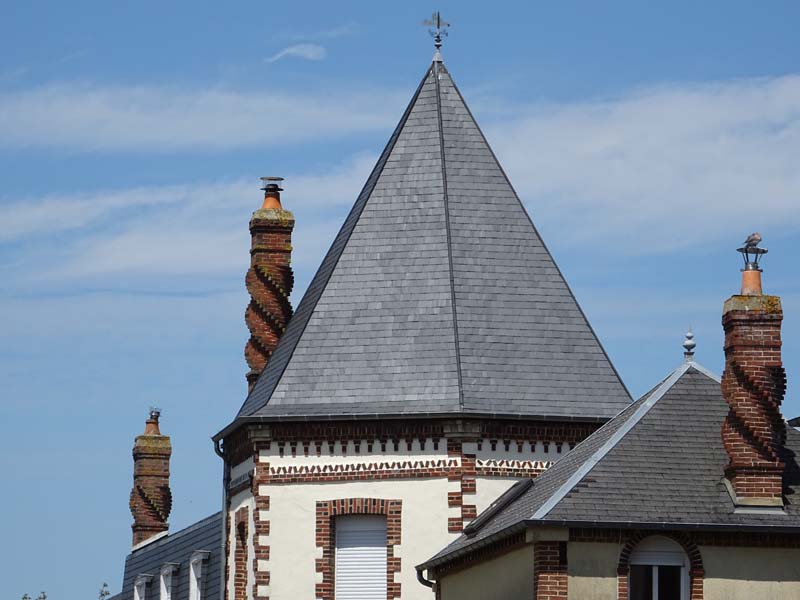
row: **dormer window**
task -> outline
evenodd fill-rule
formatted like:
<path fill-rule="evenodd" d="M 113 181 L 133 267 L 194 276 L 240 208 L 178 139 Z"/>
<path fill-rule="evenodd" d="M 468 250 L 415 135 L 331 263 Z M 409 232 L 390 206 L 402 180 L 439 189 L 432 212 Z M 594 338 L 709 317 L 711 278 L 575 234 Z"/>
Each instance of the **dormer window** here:
<path fill-rule="evenodd" d="M 160 578 L 160 600 L 172 600 L 173 581 L 173 577 L 177 570 L 179 565 L 176 563 L 166 563 L 161 567 Z"/>
<path fill-rule="evenodd" d="M 203 593 L 203 575 L 204 565 L 210 554 L 210 551 L 196 551 L 191 555 L 190 564 L 189 600 L 204 600 Z"/>
<path fill-rule="evenodd" d="M 140 574 L 134 579 L 133 600 L 148 600 L 147 595 L 147 587 L 154 577 L 148 574 Z"/>

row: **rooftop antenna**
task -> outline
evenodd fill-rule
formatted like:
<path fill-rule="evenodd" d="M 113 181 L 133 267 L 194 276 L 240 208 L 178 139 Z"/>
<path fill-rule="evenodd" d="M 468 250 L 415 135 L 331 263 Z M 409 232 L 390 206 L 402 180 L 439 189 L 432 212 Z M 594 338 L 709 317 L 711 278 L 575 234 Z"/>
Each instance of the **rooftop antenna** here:
<path fill-rule="evenodd" d="M 432 15 L 431 19 L 423 21 L 422 24 L 429 27 L 429 33 L 434 39 L 434 44 L 436 49 L 433 60 L 435 62 L 442 62 L 442 59 L 440 51 L 442 44 L 442 38 L 448 36 L 447 28 L 451 25 L 442 19 L 439 11 L 435 11 Z"/>

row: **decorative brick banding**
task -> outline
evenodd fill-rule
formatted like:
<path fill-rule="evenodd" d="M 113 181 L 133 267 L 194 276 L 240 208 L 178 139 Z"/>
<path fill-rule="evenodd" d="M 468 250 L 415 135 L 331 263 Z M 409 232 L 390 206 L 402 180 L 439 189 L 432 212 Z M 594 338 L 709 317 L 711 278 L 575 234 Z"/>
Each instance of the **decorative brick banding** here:
<path fill-rule="evenodd" d="M 255 467 L 252 482 L 252 493 L 255 501 L 254 520 L 254 537 L 253 542 L 254 548 L 253 569 L 254 573 L 253 596 L 254 600 L 268 600 L 269 595 L 262 593 L 262 590 L 267 589 L 270 583 L 271 575 L 270 570 L 262 568 L 262 563 L 269 561 L 270 557 L 270 545 L 262 542 L 262 537 L 270 536 L 270 519 L 262 514 L 270 510 L 270 496 L 258 493 L 260 486 L 270 483 L 270 467 L 269 463 L 258 461 L 259 452 L 263 445 L 256 445 Z"/>
<path fill-rule="evenodd" d="M 395 573 L 399 572 L 401 567 L 401 559 L 395 556 L 395 547 L 401 543 L 401 527 L 402 499 L 349 498 L 333 500 L 321 501 L 316 502 L 316 546 L 322 549 L 322 557 L 316 560 L 316 572 L 322 574 L 322 582 L 316 584 L 316 599 L 321 600 L 333 600 L 335 581 L 335 533 L 334 520 L 337 516 L 362 514 L 385 515 L 387 527 L 387 600 L 400 597 L 401 584 L 394 581 Z"/>
<path fill-rule="evenodd" d="M 234 600 L 247 600 L 247 583 L 248 576 L 247 572 L 248 554 L 249 524 L 249 509 L 245 506 L 236 511 L 234 520 L 235 524 L 234 572 Z"/>
<path fill-rule="evenodd" d="M 429 460 L 407 461 L 403 460 L 391 461 L 369 462 L 366 458 L 364 463 L 340 465 L 320 465 L 284 466 L 273 468 L 270 473 L 270 483 L 276 484 L 330 482 L 337 481 L 371 481 L 387 479 L 420 478 L 443 478 L 460 471 L 459 460 Z"/>

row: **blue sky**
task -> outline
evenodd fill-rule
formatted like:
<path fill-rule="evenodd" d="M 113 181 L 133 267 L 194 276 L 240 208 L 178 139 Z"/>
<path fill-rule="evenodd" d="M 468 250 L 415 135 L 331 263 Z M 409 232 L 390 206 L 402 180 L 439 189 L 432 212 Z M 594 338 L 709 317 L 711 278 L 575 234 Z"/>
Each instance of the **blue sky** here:
<path fill-rule="evenodd" d="M 739 285 L 737 245 L 752 230 L 760 230 L 771 253 L 765 258 L 765 288 L 785 301 L 784 356 L 790 380 L 784 414 L 800 414 L 795 382 L 800 380 L 800 168 L 800 40 L 800 6 L 793 2 L 676 2 L 538 3 L 416 2 L 393 3 L 15 2 L 0 2 L 0 426 L 4 480 L 0 524 L 3 597 L 46 591 L 52 599 L 92 597 L 104 580 L 117 592 L 130 539 L 128 499 L 132 469 L 130 450 L 150 405 L 163 407 L 163 430 L 173 437 L 173 531 L 219 508 L 221 465 L 208 438 L 230 421 L 244 398 L 245 289 L 249 215 L 259 204 L 258 176 L 285 176 L 285 204 L 296 214 L 295 246 L 298 300 L 430 60 L 433 46 L 421 22 L 436 7 L 453 26 L 444 48 L 445 61 L 627 385 L 638 396 L 680 362 L 682 335 L 690 324 L 696 332 L 698 359 L 715 372 L 722 368 L 720 305 Z"/>

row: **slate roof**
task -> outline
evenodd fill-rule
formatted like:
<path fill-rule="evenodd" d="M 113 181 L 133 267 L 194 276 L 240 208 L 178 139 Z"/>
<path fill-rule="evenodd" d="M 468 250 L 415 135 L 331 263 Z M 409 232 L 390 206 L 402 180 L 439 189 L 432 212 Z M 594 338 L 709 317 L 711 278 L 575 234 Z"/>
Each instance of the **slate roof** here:
<path fill-rule="evenodd" d="M 239 412 L 237 420 L 265 419 L 472 413 L 606 421 L 631 401 L 629 395 L 477 125 L 443 63 L 432 63 L 299 305 L 269 363 Z"/>
<path fill-rule="evenodd" d="M 441 563 L 478 545 L 530 525 L 541 524 L 584 526 L 712 529 L 753 529 L 800 530 L 800 472 L 795 457 L 800 451 L 800 433 L 788 427 L 785 453 L 787 493 L 785 513 L 765 512 L 737 512 L 724 484 L 724 468 L 728 461 L 721 439 L 721 426 L 729 408 L 722 396 L 718 379 L 696 363 L 688 361 L 653 390 L 621 412 L 536 479 L 528 491 L 496 514 L 470 538 L 464 534 L 419 569 Z"/>
<path fill-rule="evenodd" d="M 159 598 L 159 579 L 162 566 L 166 563 L 176 563 L 180 565 L 172 579 L 172 600 L 189 600 L 189 584 L 190 570 L 189 563 L 193 553 L 200 550 L 210 552 L 209 558 L 203 563 L 202 574 L 203 583 L 202 596 L 203 600 L 221 600 L 221 561 L 223 544 L 222 527 L 222 513 L 218 512 L 178 532 L 165 536 L 130 553 L 126 558 L 122 589 L 114 600 L 133 600 L 134 579 L 143 574 L 153 575 L 153 579 L 147 585 L 146 598 Z"/>

